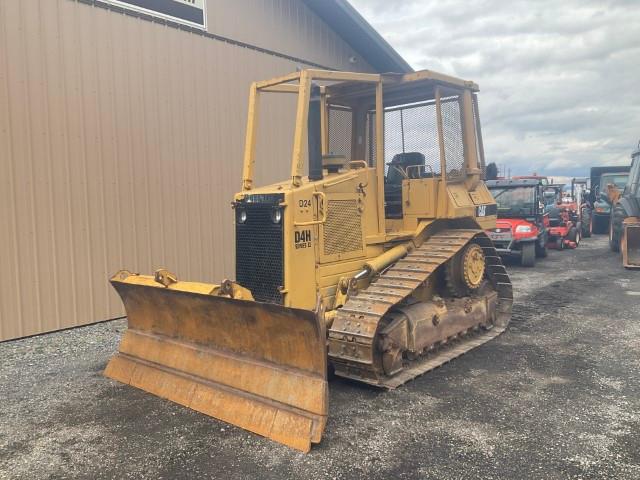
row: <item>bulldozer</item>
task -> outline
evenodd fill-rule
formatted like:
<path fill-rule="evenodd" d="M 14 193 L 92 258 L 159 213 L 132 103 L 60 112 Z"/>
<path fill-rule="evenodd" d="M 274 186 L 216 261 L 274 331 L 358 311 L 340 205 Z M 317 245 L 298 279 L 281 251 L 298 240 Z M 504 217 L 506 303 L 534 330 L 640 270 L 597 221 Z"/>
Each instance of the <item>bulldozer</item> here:
<path fill-rule="evenodd" d="M 632 161 L 626 186 L 622 192 L 615 198 L 611 214 L 609 233 L 609 241 L 610 249 L 615 252 L 622 252 L 623 266 L 630 269 L 640 269 L 640 141 L 637 148 L 631 155 Z"/>
<path fill-rule="evenodd" d="M 391 390 L 500 335 L 510 322 L 513 297 L 510 279 L 486 231 L 496 226 L 497 205 L 482 180 L 484 160 L 476 83 L 426 70 L 403 74 L 376 74 L 306 69 L 278 78 L 253 83 L 250 90 L 241 190 L 233 197 L 236 279 L 214 284 L 183 281 L 164 268 L 148 276 L 121 270 L 109 280 L 123 301 L 129 323 L 118 350 L 106 367 L 104 375 L 305 452 L 321 440 L 328 414 L 328 378 L 334 376 Z M 257 186 L 254 177 L 260 100 L 267 94 L 296 96 L 290 178 L 271 185 Z"/>

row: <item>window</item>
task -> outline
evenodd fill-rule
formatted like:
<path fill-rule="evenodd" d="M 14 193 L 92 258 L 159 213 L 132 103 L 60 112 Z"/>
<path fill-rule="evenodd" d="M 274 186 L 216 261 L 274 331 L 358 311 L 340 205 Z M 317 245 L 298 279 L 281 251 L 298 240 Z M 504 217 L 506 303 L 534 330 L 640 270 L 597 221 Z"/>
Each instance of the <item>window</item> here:
<path fill-rule="evenodd" d="M 106 0 L 106 2 L 118 6 L 150 15 L 185 24 L 206 30 L 206 0 Z"/>
<path fill-rule="evenodd" d="M 519 187 L 499 188 L 490 188 L 490 190 L 497 204 L 499 215 L 510 216 L 536 215 L 535 192 L 535 188 L 531 187 Z"/>

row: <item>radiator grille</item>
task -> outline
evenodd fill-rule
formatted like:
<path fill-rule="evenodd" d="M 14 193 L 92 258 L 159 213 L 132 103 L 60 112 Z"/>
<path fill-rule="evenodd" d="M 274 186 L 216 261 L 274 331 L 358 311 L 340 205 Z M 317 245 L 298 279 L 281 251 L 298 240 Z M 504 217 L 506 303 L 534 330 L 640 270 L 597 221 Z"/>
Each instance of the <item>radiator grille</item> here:
<path fill-rule="evenodd" d="M 261 196 L 256 198 L 248 197 L 248 200 L 236 204 L 236 214 L 243 209 L 247 212 L 247 217 L 245 223 L 236 222 L 236 281 L 251 291 L 255 300 L 263 302 L 282 304 L 283 300 L 280 288 L 284 283 L 283 220 L 276 225 L 272 220 L 272 213 L 279 203 L 282 196 L 278 195 Z"/>
<path fill-rule="evenodd" d="M 327 219 L 323 229 L 324 255 L 331 255 L 362 250 L 362 237 L 361 216 L 357 209 L 357 200 L 328 200 L 328 206 Z"/>

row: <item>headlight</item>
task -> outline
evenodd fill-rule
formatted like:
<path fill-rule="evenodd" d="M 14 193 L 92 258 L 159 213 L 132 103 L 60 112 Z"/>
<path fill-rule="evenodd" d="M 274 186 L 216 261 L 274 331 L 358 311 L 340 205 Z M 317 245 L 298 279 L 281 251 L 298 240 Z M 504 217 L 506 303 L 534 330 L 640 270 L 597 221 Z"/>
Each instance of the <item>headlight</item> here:
<path fill-rule="evenodd" d="M 241 224 L 245 223 L 247 218 L 247 214 L 246 210 L 242 209 L 239 209 L 237 212 L 237 222 Z"/>
<path fill-rule="evenodd" d="M 282 218 L 282 210 L 280 209 L 275 209 L 272 211 L 271 218 L 273 223 L 277 224 L 281 222 Z"/>
<path fill-rule="evenodd" d="M 527 233 L 532 231 L 532 230 L 531 226 L 525 225 L 518 225 L 515 230 L 517 234 L 518 233 Z"/>

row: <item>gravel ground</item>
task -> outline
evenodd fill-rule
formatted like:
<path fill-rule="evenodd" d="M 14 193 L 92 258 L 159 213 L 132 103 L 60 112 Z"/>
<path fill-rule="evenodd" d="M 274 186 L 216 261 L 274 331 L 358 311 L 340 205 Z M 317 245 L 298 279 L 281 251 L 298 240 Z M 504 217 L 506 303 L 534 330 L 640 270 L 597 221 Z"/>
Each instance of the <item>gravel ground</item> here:
<path fill-rule="evenodd" d="M 619 259 L 608 251 L 604 236 L 588 239 L 575 251 L 553 252 L 533 270 L 509 265 L 516 294 L 513 319 L 509 330 L 499 338 L 390 393 L 335 379 L 330 385 L 330 415 L 323 442 L 306 455 L 100 376 L 110 356 L 115 352 L 125 321 L 111 322 L 0 344 L 0 478 L 165 478 L 198 477 L 231 479 L 250 478 L 423 478 L 446 479 L 477 478 L 582 478 L 640 479 L 640 271 L 624 271 Z"/>

